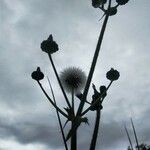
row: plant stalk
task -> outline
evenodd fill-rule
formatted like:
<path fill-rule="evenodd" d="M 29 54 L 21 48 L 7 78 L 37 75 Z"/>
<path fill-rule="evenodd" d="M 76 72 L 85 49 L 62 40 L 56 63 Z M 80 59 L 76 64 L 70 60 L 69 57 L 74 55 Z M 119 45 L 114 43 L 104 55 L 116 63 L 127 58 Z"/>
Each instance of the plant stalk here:
<path fill-rule="evenodd" d="M 71 150 L 77 150 L 77 130 L 75 130 L 71 137 Z M 74 104 L 74 89 L 72 89 L 72 109 L 73 115 L 75 115 Z M 71 127 L 73 130 L 74 126 L 74 121 L 72 121 L 71 123 Z"/>
<path fill-rule="evenodd" d="M 125 130 L 130 144 L 132 150 L 133 150 L 133 145 L 128 131 L 126 125 L 124 125 Z"/>
<path fill-rule="evenodd" d="M 74 89 L 72 89 L 72 108 L 73 114 L 75 114 L 74 105 Z"/>
<path fill-rule="evenodd" d="M 52 100 L 48 95 L 44 89 L 42 85 L 39 81 L 37 81 L 41 89 L 49 101 L 55 108 L 56 109 L 65 117 L 68 119 L 68 115 L 66 114 L 56 105 L 55 104 Z"/>
<path fill-rule="evenodd" d="M 56 108 L 56 112 L 59 124 L 62 135 L 63 140 L 65 147 L 66 150 L 68 150 L 68 147 L 65 139 L 65 135 L 63 130 L 63 126 L 62 125 L 60 116 L 58 111 Z M 51 91 L 53 98 L 53 102 L 54 100 L 55 106 L 56 104 L 57 106 L 55 97 L 52 86 L 48 77 L 47 77 Z"/>
<path fill-rule="evenodd" d="M 132 118 L 131 117 L 131 122 L 134 134 L 137 146 L 137 149 L 140 150 L 139 144 L 136 132 Z"/>
<path fill-rule="evenodd" d="M 48 53 L 49 58 L 52 66 L 55 74 L 58 82 L 63 94 L 65 99 L 67 103 L 69 108 L 71 109 L 71 106 L 67 96 L 65 92 L 59 77 L 55 66 L 53 60 L 51 56 L 52 55 Z"/>
<path fill-rule="evenodd" d="M 97 110 L 96 111 L 96 116 L 95 125 L 92 138 L 90 146 L 90 150 L 95 150 L 96 146 L 96 143 L 98 135 L 99 127 L 100 122 L 100 118 L 101 110 L 99 109 Z"/>
<path fill-rule="evenodd" d="M 78 115 L 79 117 L 82 112 L 85 102 L 89 89 L 93 75 L 97 61 L 99 54 L 103 38 L 107 23 L 108 22 L 109 14 L 107 13 L 104 20 L 101 30 L 98 40 L 95 52 L 91 66 L 87 80 L 83 94 L 83 99 L 80 103 L 77 113 L 77 117 Z M 108 10 L 111 6 L 111 0 L 109 0 Z"/>
<path fill-rule="evenodd" d="M 75 130 L 71 137 L 71 150 L 77 150 L 77 130 Z M 74 121 L 72 121 L 71 129 L 72 128 L 74 127 Z"/>

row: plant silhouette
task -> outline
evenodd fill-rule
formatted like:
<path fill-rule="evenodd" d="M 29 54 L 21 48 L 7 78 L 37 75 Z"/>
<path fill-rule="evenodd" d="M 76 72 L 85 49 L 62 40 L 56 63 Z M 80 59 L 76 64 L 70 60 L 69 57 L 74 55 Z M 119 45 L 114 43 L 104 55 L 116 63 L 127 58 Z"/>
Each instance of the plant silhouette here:
<path fill-rule="evenodd" d="M 133 132 L 135 139 L 136 144 L 135 149 L 136 150 L 150 150 L 150 144 L 148 147 L 148 145 L 143 143 L 139 144 L 139 140 L 138 139 L 137 134 L 133 121 L 132 117 L 131 119 L 131 123 L 133 131 Z M 126 134 L 127 134 L 127 136 L 130 146 L 128 146 L 127 150 L 134 150 L 134 147 L 130 136 L 129 133 L 128 129 L 127 129 L 126 125 L 124 125 Z"/>
<path fill-rule="evenodd" d="M 103 85 L 100 86 L 99 91 L 94 84 L 94 82 L 92 86 L 93 90 L 92 101 L 87 99 L 87 97 L 92 80 L 95 69 L 96 64 L 98 59 L 105 31 L 109 17 L 116 15 L 118 7 L 126 4 L 130 0 L 114 0 L 115 6 L 112 0 L 92 0 L 92 6 L 97 9 L 98 9 L 104 13 L 100 20 L 103 21 L 99 36 L 94 54 L 87 78 L 82 70 L 76 67 L 70 67 L 65 69 L 59 74 L 56 67 L 52 57 L 53 53 L 56 53 L 59 49 L 58 44 L 53 39 L 52 33 L 48 38 L 41 43 L 41 48 L 43 52 L 47 53 L 54 72 L 60 88 L 63 94 L 66 104 L 63 110 L 57 105 L 52 85 L 48 77 L 48 82 L 50 86 L 50 90 L 52 94 L 52 98 L 48 95 L 40 81 L 45 77 L 39 66 L 31 75 L 33 79 L 37 82 L 41 89 L 44 94 L 52 105 L 56 110 L 57 115 L 65 148 L 67 150 L 69 145 L 67 142 L 70 140 L 70 150 L 77 150 L 77 132 L 81 124 L 86 123 L 84 124 L 88 124 L 88 118 L 84 116 L 91 111 L 95 111 L 95 124 L 93 133 L 91 141 L 89 147 L 90 150 L 96 150 L 96 144 L 99 131 L 101 112 L 103 108 L 102 104 L 105 98 L 107 97 L 108 91 L 113 82 L 119 79 L 120 73 L 116 70 L 112 68 L 106 73 L 106 78 L 111 82 L 107 86 Z M 65 126 L 69 122 L 71 123 L 70 128 L 66 136 L 64 133 Z M 74 109 L 75 103 L 75 98 L 78 98 L 80 102 L 78 106 L 77 110 Z M 61 116 L 66 117 L 66 121 L 63 126 L 63 124 L 61 120 Z M 84 109 L 85 104 L 89 104 L 88 108 Z M 67 94 L 71 94 L 71 99 L 70 101 Z M 80 91 L 83 87 L 83 92 Z"/>

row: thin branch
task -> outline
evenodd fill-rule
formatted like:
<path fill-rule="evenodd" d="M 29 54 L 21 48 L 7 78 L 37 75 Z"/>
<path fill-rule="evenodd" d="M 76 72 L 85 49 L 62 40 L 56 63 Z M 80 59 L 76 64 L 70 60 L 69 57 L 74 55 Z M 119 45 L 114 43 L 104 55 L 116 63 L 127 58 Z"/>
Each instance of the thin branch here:
<path fill-rule="evenodd" d="M 76 128 L 71 137 L 71 150 L 77 150 L 77 131 Z M 72 89 L 72 107 L 73 115 L 75 115 L 74 104 L 74 89 Z M 75 123 L 73 119 L 71 122 L 71 130 L 74 129 L 74 125 Z"/>
<path fill-rule="evenodd" d="M 44 89 L 42 85 L 39 81 L 37 81 L 41 89 L 49 101 L 55 108 L 56 109 L 65 117 L 68 119 L 68 115 L 66 114 L 56 105 L 55 104 L 52 100 L 48 95 Z"/>
<path fill-rule="evenodd" d="M 62 135 L 63 140 L 65 147 L 66 150 L 68 150 L 67 144 L 65 139 L 65 135 L 63 130 L 63 126 L 62 125 L 60 116 L 58 111 L 56 108 L 56 112 L 58 120 L 60 127 Z M 50 82 L 49 78 L 47 77 L 51 91 L 53 98 L 53 102 L 54 100 L 55 105 L 57 105 L 56 102 L 55 96 L 53 90 L 53 89 Z"/>
<path fill-rule="evenodd" d="M 105 14 L 106 10 L 102 7 L 100 5 L 99 9 L 103 11 Z"/>
<path fill-rule="evenodd" d="M 86 100 L 85 103 L 89 104 L 90 105 L 92 104 Z M 80 99 L 79 99 L 80 101 L 82 100 Z"/>
<path fill-rule="evenodd" d="M 95 150 L 96 146 L 96 143 L 98 135 L 99 127 L 100 122 L 100 118 L 101 112 L 99 108 L 97 111 L 96 109 L 96 116 L 95 125 L 92 138 L 90 146 L 90 150 Z"/>
<path fill-rule="evenodd" d="M 76 97 L 81 101 L 82 100 L 82 96 L 83 96 L 80 92 L 79 94 L 81 94 L 81 98 L 80 95 L 78 96 L 77 94 Z M 85 99 L 85 103 L 89 104 L 90 105 L 92 104 L 86 100 Z"/>
<path fill-rule="evenodd" d="M 73 133 L 71 137 L 71 150 L 77 150 L 77 130 L 76 128 L 74 132 L 73 130 Z M 71 128 L 74 129 L 74 125 L 75 123 L 73 120 L 71 123 Z"/>
<path fill-rule="evenodd" d="M 73 114 L 75 114 L 74 105 L 74 89 L 72 89 L 72 108 Z"/>
<path fill-rule="evenodd" d="M 115 7 L 117 8 L 117 7 L 121 5 L 117 4 Z"/>
<path fill-rule="evenodd" d="M 129 135 L 129 133 L 125 124 L 124 127 L 129 141 L 129 142 L 132 149 L 133 150 L 133 145 L 131 139 Z"/>
<path fill-rule="evenodd" d="M 106 14 L 105 12 L 100 19 L 99 20 L 99 21 L 103 19 L 103 18 Z"/>
<path fill-rule="evenodd" d="M 65 99 L 67 103 L 69 108 L 71 108 L 71 106 L 67 96 L 64 89 L 59 77 L 55 66 L 53 60 L 51 56 L 52 55 L 48 53 L 49 58 L 52 66 L 55 74 L 58 82 L 63 94 Z"/>
<path fill-rule="evenodd" d="M 97 61 L 101 46 L 103 38 L 107 23 L 108 22 L 109 14 L 106 14 L 103 24 L 99 37 L 96 48 L 95 52 L 91 66 L 87 80 L 83 94 L 83 99 L 80 103 L 77 113 L 78 116 L 81 114 L 84 106 L 85 102 L 89 89 L 93 75 Z M 111 4 L 111 0 L 109 0 L 108 10 L 110 8 Z"/>
<path fill-rule="evenodd" d="M 131 122 L 134 134 L 137 146 L 137 149 L 140 150 L 139 144 L 136 132 L 132 118 L 131 117 Z"/>

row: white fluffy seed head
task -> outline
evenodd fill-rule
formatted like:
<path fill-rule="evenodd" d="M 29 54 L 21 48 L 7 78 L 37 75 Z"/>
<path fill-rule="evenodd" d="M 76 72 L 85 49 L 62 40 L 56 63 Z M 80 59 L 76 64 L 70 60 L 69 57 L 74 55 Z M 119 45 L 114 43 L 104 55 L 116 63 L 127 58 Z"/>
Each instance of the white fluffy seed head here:
<path fill-rule="evenodd" d="M 65 88 L 67 92 L 72 92 L 73 89 L 75 93 L 76 92 L 80 90 L 85 86 L 86 80 L 86 76 L 84 72 L 80 69 L 76 67 L 70 67 L 65 69 L 61 72 L 60 77 L 60 79 L 62 83 L 64 88 Z"/>

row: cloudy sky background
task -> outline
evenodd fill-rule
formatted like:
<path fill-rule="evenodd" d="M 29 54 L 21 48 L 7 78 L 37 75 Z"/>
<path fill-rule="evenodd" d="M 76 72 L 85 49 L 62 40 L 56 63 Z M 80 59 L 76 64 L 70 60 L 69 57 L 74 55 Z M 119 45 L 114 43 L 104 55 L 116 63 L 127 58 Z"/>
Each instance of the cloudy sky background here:
<path fill-rule="evenodd" d="M 74 1 L 64 0 L 0 0 L 0 149 L 3 150 L 54 150 L 52 149 L 60 150 L 64 149 L 56 118 L 55 111 L 47 101 L 37 84 L 30 77 L 31 72 L 39 65 L 43 72 L 50 77 L 59 106 L 63 108 L 65 104 L 52 69 L 49 63 L 47 55 L 40 50 L 40 43 L 52 33 L 54 38 L 59 45 L 60 50 L 52 56 L 60 73 L 65 68 L 71 66 L 76 66 L 82 68 L 87 75 L 102 22 L 97 20 L 102 16 L 102 12 L 91 7 L 91 1 L 79 0 Z M 117 15 L 110 18 L 108 24 L 105 34 L 99 59 L 97 63 L 96 70 L 92 81 L 98 87 L 103 84 L 108 85 L 109 83 L 105 76 L 106 72 L 112 67 L 118 70 L 121 74 L 120 79 L 113 84 L 109 91 L 108 95 L 103 104 L 104 108 L 102 114 L 100 133 L 98 141 L 97 149 L 106 150 L 126 150 L 128 143 L 124 129 L 122 124 L 126 123 L 132 136 L 130 121 L 130 117 L 133 117 L 140 143 L 143 142 L 150 144 L 150 120 L 149 116 L 150 112 L 150 74 L 149 67 L 150 61 L 149 57 L 150 53 L 149 49 L 150 45 L 149 41 L 150 33 L 149 26 L 150 28 L 150 0 L 131 0 L 128 4 L 119 8 Z M 91 136 L 94 113 L 88 114 L 90 122 L 90 126 L 83 125 L 79 130 L 79 149 L 87 150 Z M 48 91 L 49 90 L 46 78 L 42 83 Z M 89 99 L 92 91 L 90 90 Z"/>

